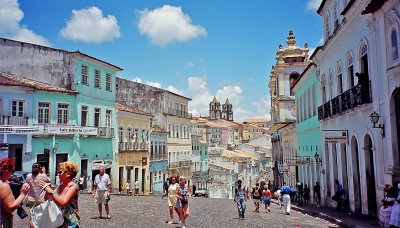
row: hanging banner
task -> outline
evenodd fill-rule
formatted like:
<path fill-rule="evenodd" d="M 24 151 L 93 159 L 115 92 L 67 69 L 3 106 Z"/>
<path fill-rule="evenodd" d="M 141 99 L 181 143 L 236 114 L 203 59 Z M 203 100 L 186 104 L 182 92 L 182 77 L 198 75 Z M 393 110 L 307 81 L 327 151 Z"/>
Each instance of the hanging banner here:
<path fill-rule="evenodd" d="M 42 126 L 11 126 L 4 125 L 0 126 L 0 134 L 43 134 L 44 132 L 44 127 Z"/>
<path fill-rule="evenodd" d="M 97 135 L 98 133 L 98 129 L 94 127 L 90 127 L 70 126 L 53 126 L 51 125 L 46 127 L 46 133 L 51 134 L 62 135 L 73 134 L 78 133 L 82 135 Z"/>

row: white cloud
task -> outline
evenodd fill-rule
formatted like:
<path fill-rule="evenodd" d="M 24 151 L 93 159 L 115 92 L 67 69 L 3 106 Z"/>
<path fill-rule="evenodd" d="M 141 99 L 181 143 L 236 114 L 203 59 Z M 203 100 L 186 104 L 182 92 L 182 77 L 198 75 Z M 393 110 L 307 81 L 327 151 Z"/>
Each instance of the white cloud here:
<path fill-rule="evenodd" d="M 192 100 L 189 104 L 190 104 L 190 111 L 193 115 L 198 116 L 202 115 L 203 116 L 208 116 L 209 112 L 209 103 L 212 99 L 213 97 L 210 92 L 210 91 L 207 86 L 207 82 L 205 78 L 203 77 L 189 77 L 188 80 L 188 91 Z"/>
<path fill-rule="evenodd" d="M 321 4 L 322 0 L 308 0 L 307 5 L 307 9 L 310 10 L 318 10 L 318 9 Z"/>
<path fill-rule="evenodd" d="M 221 105 L 226 102 L 227 97 L 232 105 L 234 110 L 236 105 L 237 106 L 242 98 L 242 90 L 238 85 L 234 85 L 232 86 L 225 86 L 222 88 L 217 90 L 217 94 L 216 95 L 217 99 L 221 102 Z"/>
<path fill-rule="evenodd" d="M 142 80 L 140 78 L 136 77 L 131 80 L 139 83 L 142 83 Z"/>
<path fill-rule="evenodd" d="M 150 86 L 156 87 L 157 88 L 161 88 L 161 83 L 148 81 L 145 81 L 144 85 L 145 84 L 146 84 Z"/>
<path fill-rule="evenodd" d="M 72 40 L 77 41 L 100 43 L 106 41 L 111 41 L 116 38 L 120 38 L 120 30 L 117 19 L 112 15 L 103 16 L 103 12 L 99 8 L 95 7 L 88 7 L 90 8 L 79 10 L 72 10 L 72 16 L 65 27 L 60 31 L 60 35 L 65 38 Z"/>
<path fill-rule="evenodd" d="M 190 62 L 187 62 L 186 66 L 189 67 L 194 67 L 195 65 L 192 61 L 188 61 Z"/>
<path fill-rule="evenodd" d="M 8 37 L 8 38 L 17 40 L 41 45 L 50 46 L 50 43 L 43 37 L 34 33 L 31 29 L 30 31 L 26 26 L 20 24 L 21 20 L 23 19 L 24 15 L 23 11 L 19 7 L 19 3 L 15 0 L 0 0 L 0 36 Z"/>
<path fill-rule="evenodd" d="M 139 19 L 137 24 L 140 34 L 143 34 L 149 37 L 152 43 L 161 46 L 165 46 L 170 43 L 177 42 L 182 42 L 190 40 L 207 34 L 206 30 L 201 26 L 192 24 L 191 18 L 183 12 L 181 7 L 176 7 L 168 5 L 163 6 L 152 10 L 144 9 L 143 11 L 139 11 Z"/>
<path fill-rule="evenodd" d="M 178 89 L 171 85 L 170 85 L 165 89 L 167 90 L 174 93 L 181 95 L 185 94 L 183 92 L 183 91 Z"/>

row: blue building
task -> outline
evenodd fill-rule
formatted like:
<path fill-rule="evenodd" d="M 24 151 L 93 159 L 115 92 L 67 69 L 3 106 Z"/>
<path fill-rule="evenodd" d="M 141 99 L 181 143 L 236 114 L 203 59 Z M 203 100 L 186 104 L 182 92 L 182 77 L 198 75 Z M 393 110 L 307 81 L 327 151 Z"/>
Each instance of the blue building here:
<path fill-rule="evenodd" d="M 163 193 L 163 186 L 168 174 L 168 161 L 167 138 L 168 132 L 164 129 L 157 127 L 151 128 L 150 141 L 150 176 L 151 182 L 150 189 L 151 187 L 151 192 L 155 194 L 159 194 Z"/>

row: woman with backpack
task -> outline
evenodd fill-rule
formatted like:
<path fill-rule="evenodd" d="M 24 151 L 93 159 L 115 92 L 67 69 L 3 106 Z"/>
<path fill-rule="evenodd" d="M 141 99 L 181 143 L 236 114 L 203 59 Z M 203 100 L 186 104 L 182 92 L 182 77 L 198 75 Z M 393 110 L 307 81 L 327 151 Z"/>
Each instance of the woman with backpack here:
<path fill-rule="evenodd" d="M 259 187 L 259 183 L 256 183 L 256 185 L 252 190 L 252 197 L 254 202 L 255 208 L 255 212 L 259 212 L 260 203 L 261 195 L 262 193 L 260 188 Z"/>

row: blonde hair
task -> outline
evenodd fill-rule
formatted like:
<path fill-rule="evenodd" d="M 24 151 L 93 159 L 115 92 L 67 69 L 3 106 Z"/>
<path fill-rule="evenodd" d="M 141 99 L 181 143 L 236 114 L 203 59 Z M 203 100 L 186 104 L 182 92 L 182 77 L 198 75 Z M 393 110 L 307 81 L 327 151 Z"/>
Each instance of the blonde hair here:
<path fill-rule="evenodd" d="M 75 178 L 77 173 L 79 172 L 79 169 L 77 164 L 73 162 L 67 161 L 66 162 L 60 163 L 60 168 L 68 170 L 70 173 L 70 175 L 71 179 Z"/>
<path fill-rule="evenodd" d="M 183 180 L 182 179 L 186 180 L 187 179 L 183 176 L 180 176 L 179 180 Z"/>

